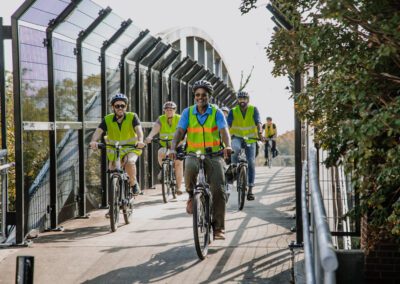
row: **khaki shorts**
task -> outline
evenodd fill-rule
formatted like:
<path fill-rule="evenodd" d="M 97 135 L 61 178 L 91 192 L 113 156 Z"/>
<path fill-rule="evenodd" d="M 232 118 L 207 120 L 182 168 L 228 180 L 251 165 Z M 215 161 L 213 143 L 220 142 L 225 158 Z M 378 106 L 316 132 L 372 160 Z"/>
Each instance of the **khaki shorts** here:
<path fill-rule="evenodd" d="M 130 152 L 123 157 L 122 161 L 122 165 L 129 164 L 135 164 L 138 158 L 138 155 L 134 153 Z M 114 168 L 115 164 L 115 161 L 110 161 L 109 163 L 109 167 L 112 168 Z"/>

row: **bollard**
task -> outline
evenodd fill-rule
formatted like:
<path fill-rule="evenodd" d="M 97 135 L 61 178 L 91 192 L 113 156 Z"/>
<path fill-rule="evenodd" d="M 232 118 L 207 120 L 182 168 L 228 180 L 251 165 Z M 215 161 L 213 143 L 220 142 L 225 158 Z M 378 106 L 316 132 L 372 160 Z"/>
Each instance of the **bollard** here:
<path fill-rule="evenodd" d="M 17 259 L 16 281 L 16 284 L 32 284 L 33 282 L 34 268 L 34 257 L 32 256 L 18 256 Z"/>

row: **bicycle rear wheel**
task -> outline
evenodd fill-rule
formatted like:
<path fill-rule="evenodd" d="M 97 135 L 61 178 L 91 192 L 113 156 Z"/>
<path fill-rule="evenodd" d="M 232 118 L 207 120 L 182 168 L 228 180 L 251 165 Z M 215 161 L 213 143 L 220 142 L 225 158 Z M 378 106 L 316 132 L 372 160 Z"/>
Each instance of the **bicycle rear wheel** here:
<path fill-rule="evenodd" d="M 121 181 L 120 177 L 114 176 L 110 178 L 109 197 L 110 202 L 109 200 L 110 209 L 109 207 L 110 219 L 110 223 L 111 231 L 114 232 L 116 231 L 118 227 L 120 205 L 119 207 L 120 193 Z"/>
<path fill-rule="evenodd" d="M 247 170 L 245 166 L 241 166 L 239 169 L 237 182 L 238 200 L 238 210 L 242 210 L 244 206 L 246 192 L 247 182 Z"/>
<path fill-rule="evenodd" d="M 197 193 L 193 198 L 193 222 L 194 240 L 197 256 L 202 260 L 205 258 L 208 252 L 208 249 L 210 237 L 210 217 L 209 206 L 208 201 L 202 193 Z"/>
<path fill-rule="evenodd" d="M 168 203 L 168 192 L 169 180 L 168 165 L 167 163 L 163 163 L 162 166 L 162 170 L 161 168 L 162 174 L 162 181 L 161 179 L 162 187 L 162 193 L 163 201 L 164 203 Z"/>

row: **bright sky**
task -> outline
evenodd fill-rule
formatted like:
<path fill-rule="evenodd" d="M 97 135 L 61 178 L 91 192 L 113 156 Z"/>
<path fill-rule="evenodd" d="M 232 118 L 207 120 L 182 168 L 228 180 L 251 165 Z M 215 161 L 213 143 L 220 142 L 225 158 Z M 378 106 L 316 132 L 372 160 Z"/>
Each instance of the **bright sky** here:
<path fill-rule="evenodd" d="M 269 115 L 277 125 L 279 133 L 294 129 L 293 101 L 289 97 L 289 93 L 285 88 L 289 83 L 287 78 L 274 78 L 271 74 L 273 64 L 266 58 L 265 49 L 273 32 L 274 25 L 270 19 L 271 15 L 265 7 L 266 3 L 248 14 L 242 16 L 239 10 L 240 0 L 151 0 L 142 1 L 134 0 L 93 0 L 103 6 L 110 6 L 114 12 L 124 18 L 131 18 L 135 25 L 143 29 L 149 29 L 153 35 L 172 27 L 178 27 L 193 26 L 201 29 L 211 36 L 228 65 L 230 74 L 235 86 L 239 86 L 241 70 L 247 75 L 254 64 L 253 75 L 246 89 L 250 93 L 251 103 L 257 106 L 261 114 L 263 120 Z M 4 24 L 10 24 L 11 14 L 24 2 L 20 0 L 8 1 L 2 0 L 0 6 L 0 15 L 3 19 Z M 262 0 L 258 3 L 265 3 Z"/>

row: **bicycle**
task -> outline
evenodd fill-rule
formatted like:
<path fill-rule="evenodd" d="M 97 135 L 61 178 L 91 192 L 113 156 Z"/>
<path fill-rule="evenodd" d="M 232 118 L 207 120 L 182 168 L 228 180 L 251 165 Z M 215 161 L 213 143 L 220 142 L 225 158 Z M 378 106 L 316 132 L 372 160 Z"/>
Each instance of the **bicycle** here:
<path fill-rule="evenodd" d="M 170 144 L 172 140 L 172 139 L 153 138 L 152 141 L 160 145 L 161 147 L 160 141 L 166 142 L 166 148 L 167 150 L 165 158 L 162 159 L 161 172 L 161 179 L 162 191 L 163 201 L 164 203 L 168 203 L 168 197 L 171 193 L 174 200 L 175 198 L 176 200 L 176 177 L 175 172 L 174 161 L 173 160 L 169 158 Z"/>
<path fill-rule="evenodd" d="M 212 216 L 212 195 L 209 184 L 206 181 L 206 174 L 204 168 L 204 161 L 207 156 L 209 157 L 222 156 L 223 152 L 222 151 L 214 152 L 210 152 L 211 148 L 206 148 L 206 154 L 196 153 L 189 153 L 184 156 L 196 157 L 199 161 L 199 171 L 196 185 L 193 191 L 193 221 L 194 241 L 197 255 L 202 260 L 208 255 L 208 247 L 211 242 L 212 224 L 213 223 Z"/>
<path fill-rule="evenodd" d="M 133 207 L 134 197 L 129 184 L 129 177 L 125 171 L 121 166 L 121 162 L 120 151 L 123 147 L 127 147 L 137 149 L 136 145 L 120 145 L 118 141 L 114 144 L 110 144 L 98 143 L 98 148 L 102 148 L 109 147 L 114 149 L 116 155 L 115 170 L 106 170 L 109 175 L 109 215 L 111 231 L 114 232 L 118 229 L 119 217 L 120 209 L 122 211 L 124 218 L 125 224 L 129 224 L 132 213 Z"/>
<path fill-rule="evenodd" d="M 272 145 L 274 138 L 266 138 L 265 148 L 266 147 L 270 148 L 268 150 L 268 155 L 266 159 L 266 163 L 269 169 L 270 168 L 272 167 Z"/>
<path fill-rule="evenodd" d="M 234 180 L 236 177 L 236 183 L 238 195 L 238 211 L 242 210 L 244 206 L 247 189 L 247 182 L 248 176 L 247 172 L 248 168 L 247 158 L 245 152 L 245 147 L 249 147 L 249 144 L 245 142 L 250 139 L 247 137 L 241 137 L 233 136 L 242 140 L 241 147 L 238 156 L 238 163 L 229 165 L 229 167 L 233 174 Z M 253 140 L 261 141 L 261 139 L 257 138 L 250 138 Z"/>

